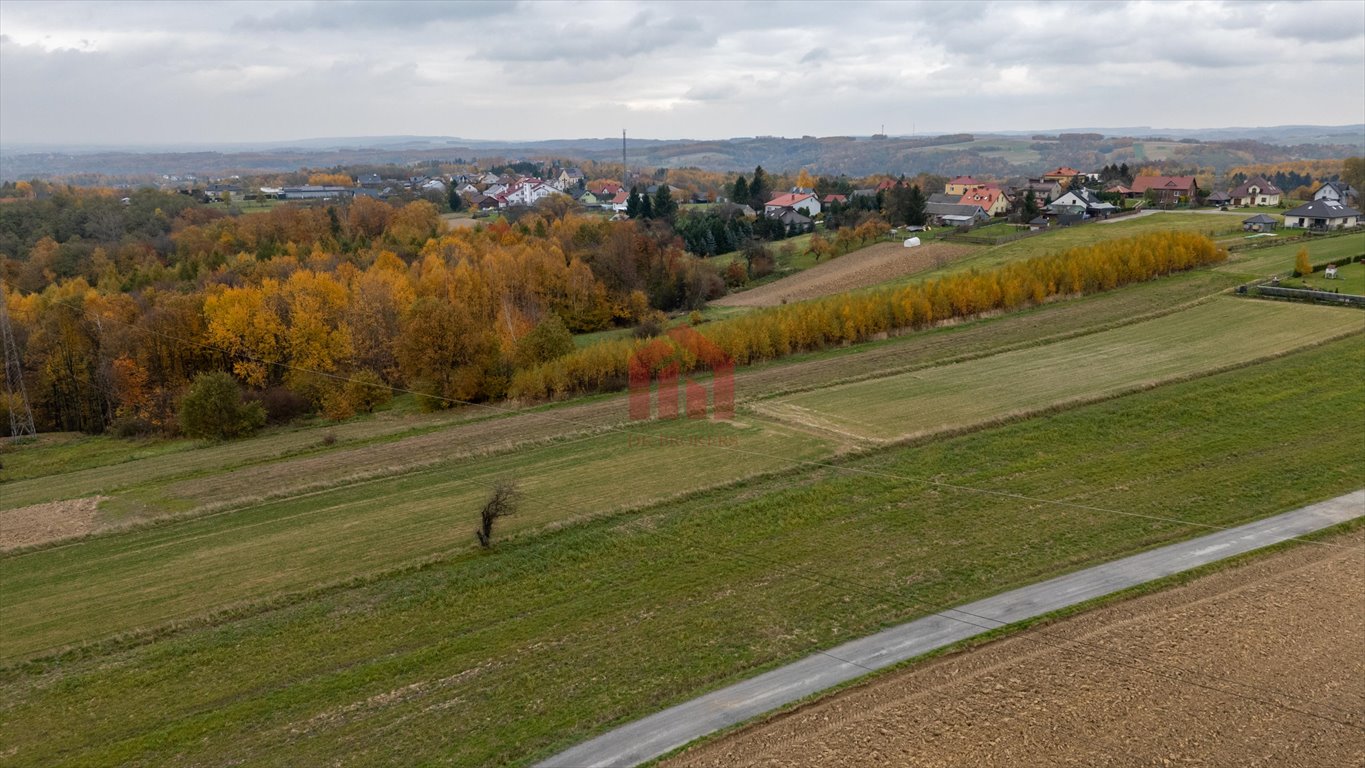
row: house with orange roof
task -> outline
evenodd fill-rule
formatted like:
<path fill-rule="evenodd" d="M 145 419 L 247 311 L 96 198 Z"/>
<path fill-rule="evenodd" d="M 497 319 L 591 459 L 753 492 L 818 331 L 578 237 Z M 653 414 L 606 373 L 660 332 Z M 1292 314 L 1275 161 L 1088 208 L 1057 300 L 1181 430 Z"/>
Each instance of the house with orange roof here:
<path fill-rule="evenodd" d="M 814 216 L 821 212 L 821 203 L 814 193 L 789 193 L 778 196 L 767 202 L 764 207 L 765 216 L 772 217 L 781 215 L 786 210 L 802 211 L 806 216 Z"/>
<path fill-rule="evenodd" d="M 1197 179 L 1192 176 L 1136 176 L 1133 181 L 1131 188 L 1134 194 L 1141 197 L 1151 196 L 1156 202 L 1164 204 L 1175 204 L 1192 200 L 1198 193 Z"/>
<path fill-rule="evenodd" d="M 1001 188 L 993 184 L 984 184 L 968 189 L 961 197 L 958 204 L 980 206 L 989 216 L 997 216 L 1007 214 L 1009 207 L 1009 201 Z"/>
<path fill-rule="evenodd" d="M 1063 187 L 1063 192 L 1070 183 L 1072 179 L 1084 175 L 1081 171 L 1067 166 L 1061 166 L 1041 176 L 1042 181 L 1050 181 L 1058 183 Z"/>
<path fill-rule="evenodd" d="M 959 176 L 947 182 L 944 189 L 944 194 L 962 196 L 969 189 L 986 185 L 987 182 L 976 179 L 970 176 Z"/>

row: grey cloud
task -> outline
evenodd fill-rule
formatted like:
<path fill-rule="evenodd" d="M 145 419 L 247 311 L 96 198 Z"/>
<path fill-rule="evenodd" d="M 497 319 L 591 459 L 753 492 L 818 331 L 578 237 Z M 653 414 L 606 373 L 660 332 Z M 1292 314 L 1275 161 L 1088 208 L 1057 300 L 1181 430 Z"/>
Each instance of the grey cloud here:
<path fill-rule="evenodd" d="M 810 50 L 800 58 L 800 63 L 812 63 L 827 60 L 831 57 L 828 49 L 824 47 L 817 47 Z"/>
<path fill-rule="evenodd" d="M 524 38 L 511 39 L 496 45 L 483 45 L 476 51 L 476 57 L 490 61 L 513 62 L 582 62 L 603 59 L 628 59 L 664 50 L 684 48 L 704 49 L 714 44 L 714 38 L 695 17 L 670 17 L 642 11 L 624 24 L 605 28 L 584 23 L 567 24 L 554 29 L 534 28 L 528 29 Z"/>
<path fill-rule="evenodd" d="M 379 2 L 368 0 L 355 0 L 348 2 L 325 2 L 290 8 L 265 16 L 249 16 L 236 21 L 234 28 L 245 31 L 264 31 L 295 32 L 311 30 L 345 30 L 360 34 L 372 29 L 420 29 L 439 22 L 465 23 L 517 12 L 519 3 L 493 0 L 426 0 L 422 2 Z"/>

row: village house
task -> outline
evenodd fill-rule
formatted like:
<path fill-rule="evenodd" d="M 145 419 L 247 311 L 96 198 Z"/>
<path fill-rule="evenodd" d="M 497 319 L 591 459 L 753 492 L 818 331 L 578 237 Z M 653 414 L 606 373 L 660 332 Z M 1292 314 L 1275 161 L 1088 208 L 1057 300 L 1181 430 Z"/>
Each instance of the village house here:
<path fill-rule="evenodd" d="M 1328 230 L 1354 227 L 1360 224 L 1361 212 L 1342 203 L 1332 200 L 1315 200 L 1285 212 L 1283 225 L 1288 228 L 1300 228 L 1314 230 Z"/>
<path fill-rule="evenodd" d="M 1265 214 L 1257 214 L 1248 218 L 1243 221 L 1243 230 L 1257 232 L 1272 230 L 1276 229 L 1278 225 L 1278 221 L 1272 216 Z"/>
<path fill-rule="evenodd" d="M 792 208 L 782 208 L 779 213 L 769 215 L 769 217 L 780 221 L 787 229 L 789 233 L 801 233 L 813 231 L 814 227 L 814 220 L 800 212 L 800 210 Z"/>
<path fill-rule="evenodd" d="M 1131 187 L 1136 195 L 1145 197 L 1150 194 L 1154 201 L 1161 204 L 1177 204 L 1190 201 L 1199 193 L 1196 178 L 1192 176 L 1136 176 Z"/>
<path fill-rule="evenodd" d="M 847 195 L 835 194 L 831 193 L 824 196 L 821 200 L 822 205 L 827 206 L 834 203 L 838 203 L 842 204 L 847 202 Z"/>
<path fill-rule="evenodd" d="M 969 176 L 961 176 L 950 180 L 945 185 L 944 194 L 953 195 L 960 197 L 973 187 L 978 187 L 986 185 L 988 183 Z"/>
<path fill-rule="evenodd" d="M 1049 212 L 1056 214 L 1080 214 L 1082 218 L 1106 218 L 1118 210 L 1115 206 L 1099 198 L 1090 190 L 1082 188 L 1067 192 L 1051 203 L 1048 207 Z"/>
<path fill-rule="evenodd" d="M 820 202 L 813 193 L 787 193 L 776 197 L 766 203 L 764 207 L 764 214 L 768 217 L 780 216 L 784 209 L 800 210 L 805 216 L 813 216 L 819 214 L 821 210 Z"/>
<path fill-rule="evenodd" d="M 1035 179 L 1029 178 L 1027 183 L 1014 189 L 1014 193 L 1017 198 L 1024 198 L 1029 191 L 1033 192 L 1036 201 L 1041 205 L 1054 200 L 1062 194 L 1064 187 L 1056 181 L 1045 181 L 1041 179 Z"/>
<path fill-rule="evenodd" d="M 1008 212 L 1010 203 L 1004 192 L 999 186 L 992 184 L 984 184 L 969 189 L 959 198 L 958 205 L 978 205 L 990 216 L 1002 216 Z"/>
<path fill-rule="evenodd" d="M 1346 182 L 1336 181 L 1329 181 L 1321 185 L 1313 194 L 1313 200 L 1326 200 L 1339 202 L 1346 205 L 1355 205 L 1359 199 L 1357 190 Z"/>
<path fill-rule="evenodd" d="M 1041 180 L 1045 182 L 1053 182 L 1059 184 L 1062 189 L 1068 188 L 1073 179 L 1085 175 L 1080 171 L 1071 167 L 1061 166 L 1042 175 Z"/>
<path fill-rule="evenodd" d="M 1280 203 L 1282 191 L 1277 187 L 1262 177 L 1256 176 L 1247 180 L 1228 192 L 1231 205 L 1239 207 L 1262 206 L 1276 206 Z"/>
<path fill-rule="evenodd" d="M 1226 206 L 1231 203 L 1231 198 L 1227 193 L 1216 191 L 1208 195 L 1204 200 L 1207 205 L 1219 207 Z"/>
<path fill-rule="evenodd" d="M 990 217 L 980 205 L 949 204 L 945 203 L 927 203 L 925 209 L 926 215 L 930 217 L 935 223 L 947 226 L 973 226 L 979 223 L 989 221 Z"/>

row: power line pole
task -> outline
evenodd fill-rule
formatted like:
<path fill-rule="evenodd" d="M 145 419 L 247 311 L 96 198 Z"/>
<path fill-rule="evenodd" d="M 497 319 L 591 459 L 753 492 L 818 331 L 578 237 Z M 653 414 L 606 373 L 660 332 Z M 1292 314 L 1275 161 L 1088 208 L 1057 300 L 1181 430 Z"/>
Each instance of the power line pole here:
<path fill-rule="evenodd" d="M 3 338 L 7 402 L 10 424 L 10 435 L 12 440 L 17 440 L 25 436 L 36 437 L 36 431 L 22 376 L 22 367 L 17 346 L 14 340 L 8 312 L 7 299 L 3 286 L 0 286 L 0 334 Z"/>

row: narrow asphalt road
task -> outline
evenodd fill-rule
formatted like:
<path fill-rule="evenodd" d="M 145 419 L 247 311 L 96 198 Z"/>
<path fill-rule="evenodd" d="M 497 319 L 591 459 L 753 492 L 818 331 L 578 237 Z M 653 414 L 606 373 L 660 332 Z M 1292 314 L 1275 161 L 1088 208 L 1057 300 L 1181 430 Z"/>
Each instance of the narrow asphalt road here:
<path fill-rule="evenodd" d="M 844 644 L 670 708 L 608 732 L 539 763 L 536 768 L 625 768 L 656 758 L 707 734 L 735 725 L 798 700 L 880 669 L 1002 626 L 1028 619 L 1186 570 L 1291 539 L 1365 515 L 1364 489 L 1318 504 L 1096 566 L 915 620 Z"/>

